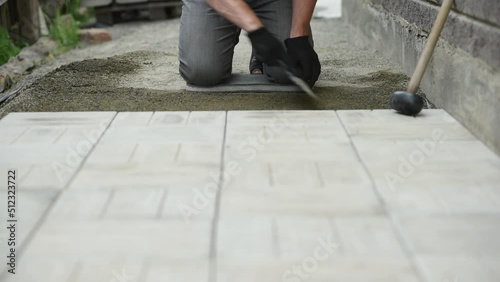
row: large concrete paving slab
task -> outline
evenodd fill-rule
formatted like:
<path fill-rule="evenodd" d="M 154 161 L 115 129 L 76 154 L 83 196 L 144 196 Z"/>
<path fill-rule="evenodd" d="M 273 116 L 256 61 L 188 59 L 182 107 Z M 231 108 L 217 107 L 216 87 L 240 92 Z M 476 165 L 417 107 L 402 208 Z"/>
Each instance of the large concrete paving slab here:
<path fill-rule="evenodd" d="M 500 250 L 498 243 L 500 159 L 442 110 L 429 110 L 414 119 L 383 110 L 377 111 L 266 111 L 226 112 L 18 113 L 9 115 L 0 121 L 0 128 L 7 129 L 1 144 L 3 172 L 12 166 L 19 170 L 19 227 L 18 274 L 3 273 L 2 281 L 121 281 L 162 281 L 167 278 L 179 281 L 290 281 L 305 279 L 312 281 L 396 281 L 400 282 L 463 281 L 472 277 L 481 277 L 485 281 L 497 281 Z M 53 173 L 50 162 L 60 160 L 61 156 L 47 153 L 63 139 L 69 147 L 89 138 L 84 134 L 61 137 L 71 130 L 93 128 L 102 120 L 107 126 L 64 184 L 49 188 L 46 175 Z M 2 188 L 0 208 L 5 209 L 7 191 Z M 21 143 L 27 150 L 11 154 Z M 7 234 L 3 228 L 0 237 L 4 243 Z M 5 259 L 6 250 L 4 244 L 0 249 Z M 33 173 L 38 166 L 45 173 Z M 22 155 L 28 150 L 33 157 Z"/>

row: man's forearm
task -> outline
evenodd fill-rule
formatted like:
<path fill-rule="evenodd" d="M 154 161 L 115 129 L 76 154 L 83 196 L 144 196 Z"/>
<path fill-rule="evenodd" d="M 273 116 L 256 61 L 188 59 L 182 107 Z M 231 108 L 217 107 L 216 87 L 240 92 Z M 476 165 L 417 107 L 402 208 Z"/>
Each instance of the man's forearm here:
<path fill-rule="evenodd" d="M 248 32 L 254 31 L 264 26 L 263 24 L 247 4 L 242 0 L 206 0 L 207 4 L 217 12 L 237 26 L 244 30 Z"/>
<path fill-rule="evenodd" d="M 316 0 L 293 0 L 293 10 L 292 23 L 290 35 L 291 38 L 303 36 L 310 35 L 310 24 L 316 3 Z"/>

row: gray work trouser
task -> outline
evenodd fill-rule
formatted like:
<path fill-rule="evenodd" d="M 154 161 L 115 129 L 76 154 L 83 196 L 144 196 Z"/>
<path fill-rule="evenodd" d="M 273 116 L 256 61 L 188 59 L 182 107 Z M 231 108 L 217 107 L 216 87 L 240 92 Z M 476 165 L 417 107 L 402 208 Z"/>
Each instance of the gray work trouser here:
<path fill-rule="evenodd" d="M 206 4 L 205 0 L 183 0 L 183 4 L 180 28 L 179 45 L 180 74 L 190 85 L 209 86 L 218 84 L 231 75 L 234 49 L 239 39 L 240 29 L 218 14 Z M 245 0 L 260 19 L 266 28 L 282 42 L 289 37 L 291 25 L 292 11 L 292 0 Z M 279 68 L 264 65 L 264 72 L 272 82 L 289 83 L 287 79 Z"/>

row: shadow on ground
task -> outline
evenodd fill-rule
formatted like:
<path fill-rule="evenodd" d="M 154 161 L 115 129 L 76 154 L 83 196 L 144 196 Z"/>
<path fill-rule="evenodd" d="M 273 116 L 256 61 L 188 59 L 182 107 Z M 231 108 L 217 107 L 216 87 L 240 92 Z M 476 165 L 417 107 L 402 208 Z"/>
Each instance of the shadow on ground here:
<path fill-rule="evenodd" d="M 18 97 L 3 107 L 1 111 L 2 116 L 9 112 L 24 111 L 131 111 L 240 110 L 326 110 L 349 109 L 381 109 L 388 108 L 388 96 L 395 91 L 403 89 L 409 79 L 404 74 L 387 71 L 379 71 L 363 75 L 347 75 L 341 72 L 335 74 L 335 67 L 324 70 L 324 77 L 331 77 L 333 81 L 324 81 L 314 90 L 321 99 L 317 103 L 304 94 L 298 93 L 194 93 L 181 90 L 169 90 L 123 87 L 121 82 L 130 79 L 137 71 L 155 67 L 139 58 L 149 55 L 142 52 L 133 52 L 124 55 L 101 59 L 93 59 L 70 63 L 55 70 L 36 81 Z M 326 64 L 343 65 L 340 61 L 326 62 Z M 159 52 L 154 52 L 156 57 Z"/>

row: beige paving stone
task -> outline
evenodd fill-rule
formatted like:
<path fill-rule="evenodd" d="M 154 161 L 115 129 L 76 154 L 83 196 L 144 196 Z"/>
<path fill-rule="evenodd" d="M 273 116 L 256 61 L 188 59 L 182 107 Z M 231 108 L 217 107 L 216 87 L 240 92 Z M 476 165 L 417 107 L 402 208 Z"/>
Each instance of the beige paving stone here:
<path fill-rule="evenodd" d="M 104 169 L 109 168 L 125 168 L 129 165 L 130 159 L 135 156 L 131 156 L 137 149 L 138 145 L 134 143 L 126 143 L 122 144 L 101 144 L 97 145 L 86 161 L 85 166 L 87 168 L 100 168 Z M 169 150 L 163 150 L 163 152 L 157 152 L 159 156 L 163 156 L 165 160 L 168 159 L 167 154 L 171 154 L 175 149 L 170 146 L 165 146 L 157 145 L 157 147 L 164 148 L 169 148 Z M 156 146 L 154 145 L 147 146 L 151 151 Z"/>
<path fill-rule="evenodd" d="M 219 165 L 221 161 L 221 154 L 222 146 L 219 144 L 179 144 L 176 153 L 176 157 L 175 161 L 180 164 L 192 164 L 197 165 L 201 164 L 212 165 Z"/>
<path fill-rule="evenodd" d="M 419 265 L 423 270 L 428 282 L 441 282 L 445 281 L 449 282 L 472 281 L 494 282 L 499 280 L 500 274 L 500 258 L 476 257 L 452 256 L 425 256 L 418 256 L 416 259 Z"/>
<path fill-rule="evenodd" d="M 407 140 L 425 138 L 438 134 L 444 134 L 450 140 L 475 140 L 474 136 L 453 119 L 444 118 L 441 120 L 433 120 L 429 118 L 416 118 L 399 115 L 390 110 L 379 110 L 377 111 L 337 111 L 338 114 L 350 136 L 360 136 L 369 137 L 373 139 L 386 140 Z"/>
<path fill-rule="evenodd" d="M 5 165 L 0 165 L 0 183 L 7 183 L 9 175 L 15 176 L 15 179 L 17 183 L 18 184 L 30 174 L 33 167 L 32 165 L 17 165 L 3 164 Z M 8 188 L 4 185 L 0 187 L 0 191 L 5 191 L 3 190 Z M 11 170 L 15 170 L 15 173 L 9 173 L 9 171 L 13 171 Z"/>
<path fill-rule="evenodd" d="M 445 122 L 450 122 L 454 123 L 455 119 L 448 113 L 444 110 L 440 109 L 423 109 L 419 115 L 416 117 L 419 119 L 435 122 L 442 122 L 447 123 Z M 379 111 L 383 111 L 385 110 L 381 110 Z"/>
<path fill-rule="evenodd" d="M 227 139 L 229 143 L 254 142 L 258 142 L 266 144 L 297 143 L 307 142 L 312 143 L 330 143 L 333 141 L 344 142 L 348 141 L 347 135 L 334 112 L 298 112 L 294 111 L 288 112 L 271 111 L 269 112 L 228 112 Z"/>
<path fill-rule="evenodd" d="M 327 260 L 314 262 L 313 257 L 305 257 L 301 260 L 231 260 L 220 260 L 218 263 L 217 281 L 221 282 L 238 281 L 248 282 L 255 281 L 271 282 L 276 281 L 310 281 L 317 282 L 338 281 L 342 282 L 363 281 L 386 282 L 417 282 L 421 281 L 415 271 L 411 263 L 404 259 L 372 258 L 346 258 L 332 257 Z"/>
<path fill-rule="evenodd" d="M 217 187 L 218 187 L 217 183 L 213 182 L 207 188 L 203 187 L 197 187 L 192 189 L 176 188 L 174 187 L 167 190 L 167 195 L 163 201 L 163 208 L 161 213 L 161 217 L 167 219 L 171 218 L 184 220 L 187 223 L 194 221 L 202 220 L 207 222 L 212 220 L 215 210 Z"/>
<path fill-rule="evenodd" d="M 500 178 L 500 159 L 478 141 L 446 141 L 432 145 L 429 140 L 421 142 L 427 145 L 419 145 L 414 142 L 374 141 L 365 138 L 354 139 L 354 144 L 358 149 L 363 160 L 367 165 L 381 195 L 391 209 L 399 213 L 412 213 L 416 212 L 433 213 L 498 213 L 499 207 L 500 192 L 497 188 Z M 381 159 L 377 152 L 387 157 Z"/>
<path fill-rule="evenodd" d="M 273 144 L 269 145 L 259 144 L 255 146 L 251 143 L 246 142 L 240 143 L 230 143 L 226 143 L 226 150 L 225 148 L 226 159 L 248 162 L 261 161 L 300 161 L 304 160 L 313 161 L 352 161 L 357 160 L 355 152 L 350 143 L 344 142 L 317 145 L 310 143 L 299 142 L 292 144 Z"/>
<path fill-rule="evenodd" d="M 218 222 L 217 241 L 217 259 L 226 260 L 269 259 L 277 257 L 277 246 L 274 239 L 276 230 L 273 227 L 273 221 L 271 217 L 267 216 L 256 216 L 234 217 L 232 213 L 221 215 Z"/>
<path fill-rule="evenodd" d="M 20 184 L 23 189 L 63 189 L 68 183 L 73 176 L 77 172 L 78 166 L 70 166 L 60 163 L 53 163 L 50 165 L 35 165 L 31 167 L 29 173 L 24 177 L 20 178 Z"/>
<path fill-rule="evenodd" d="M 382 123 L 386 122 L 395 124 L 400 123 L 405 124 L 418 122 L 451 124 L 458 124 L 452 116 L 442 109 L 423 109 L 417 117 L 401 115 L 391 110 L 380 109 L 376 110 L 340 110 L 336 111 L 343 122 L 352 123 L 380 122 Z"/>
<path fill-rule="evenodd" d="M 366 257 L 383 257 L 390 258 L 399 257 L 403 258 L 405 256 L 401 245 L 394 231 L 388 218 L 384 216 L 355 216 L 351 217 L 335 217 L 334 223 L 338 232 L 343 254 L 347 256 Z"/>
<path fill-rule="evenodd" d="M 27 195 L 20 198 L 25 226 L 34 226 L 55 200 L 54 205 L 23 253 L 23 273 L 20 281 L 110 281 L 125 268 L 135 275 L 130 281 L 208 281 L 212 223 L 220 180 L 221 152 L 226 126 L 226 146 L 215 250 L 216 281 L 315 281 L 438 282 L 476 281 L 496 281 L 500 246 L 497 242 L 500 237 L 500 191 L 497 187 L 500 180 L 500 160 L 444 111 L 425 111 L 416 118 L 397 115 L 390 111 L 321 111 L 231 112 L 221 112 L 161 112 L 123 113 L 15 114 L 0 121 L 0 155 L 0 168 L 14 166 L 20 170 L 20 186 Z M 401 161 L 417 151 L 429 150 L 435 130 L 440 130 L 447 137 L 425 153 L 425 160 L 393 187 L 388 184 L 386 172 L 398 172 Z M 339 246 L 322 262 L 316 257 L 320 239 L 330 236 Z M 101 137 L 101 125 L 107 126 L 114 117 L 113 122 L 68 188 L 55 201 L 60 189 L 66 186 L 94 143 Z M 392 225 L 384 211 L 396 218 L 396 227 L 416 257 L 417 266 L 408 261 Z M 53 162 L 68 167 L 59 183 Z M 368 175 L 358 159 L 357 152 L 369 169 Z M 273 123 L 283 130 L 269 131 Z M 420 280 L 416 272 L 417 267 L 425 279 Z M 6 237 L 5 230 L 0 232 L 0 240 Z M 351 135 L 351 144 L 344 125 Z M 370 175 L 376 184 L 374 191 Z"/>
<path fill-rule="evenodd" d="M 118 253 L 116 254 L 111 254 L 106 257 L 83 257 L 79 259 L 79 263 L 76 270 L 74 272 L 71 280 L 76 282 L 97 281 L 111 281 L 109 282 L 117 281 L 140 282 L 143 277 L 144 265 L 144 259 L 141 257 L 133 257 Z"/>
<path fill-rule="evenodd" d="M 284 144 L 290 144 L 292 139 L 296 142 L 303 143 L 308 142 L 305 129 L 304 127 L 289 127 L 281 129 L 280 128 L 276 129 L 271 128 L 267 125 L 260 125 L 230 126 L 228 125 L 226 136 L 227 136 L 227 142 L 236 146 L 241 146 L 246 143 L 251 144 L 257 144 L 262 146 L 267 145 Z"/>
<path fill-rule="evenodd" d="M 107 205 L 106 213 L 104 215 L 105 218 L 129 219 L 138 218 L 156 218 L 159 214 L 160 204 L 164 197 L 166 192 L 164 189 L 144 188 L 139 188 L 133 189 L 120 189 L 113 192 L 113 195 L 110 201 Z"/>
<path fill-rule="evenodd" d="M 15 144 L 52 144 L 56 142 L 60 136 L 64 134 L 66 128 L 62 126 L 34 126 L 27 128 L 27 130 L 15 140 Z"/>
<path fill-rule="evenodd" d="M 298 215 L 296 216 L 281 216 L 274 219 L 273 223 L 277 234 L 275 239 L 278 244 L 278 254 L 281 259 L 297 258 L 302 259 L 306 257 L 315 255 L 325 258 L 338 255 L 340 251 L 340 242 L 336 228 L 331 223 L 329 218 L 325 217 L 320 217 L 302 216 Z"/>
<path fill-rule="evenodd" d="M 108 123 L 113 119 L 117 112 L 28 112 L 26 113 L 12 113 L 1 119 L 0 126 L 8 125 L 23 126 L 76 126 L 83 126 L 96 125 Z"/>
<path fill-rule="evenodd" d="M 37 282 L 62 282 L 71 281 L 72 275 L 78 264 L 77 259 L 60 258 L 48 256 L 46 254 L 34 256 L 32 255 L 28 256 L 23 254 L 19 259 L 18 270 L 15 275 L 5 274 L 5 282 L 22 282 L 26 281 Z"/>
<path fill-rule="evenodd" d="M 86 189 L 88 186 L 103 189 L 117 188 L 115 189 L 140 187 L 159 188 L 169 188 L 173 187 L 191 189 L 195 187 L 203 187 L 209 183 L 213 182 L 211 175 L 218 175 L 219 171 L 218 167 L 195 166 L 191 164 L 189 165 L 174 165 L 162 168 L 154 168 L 145 166 L 137 165 L 126 167 L 121 167 L 109 169 L 89 168 L 84 167 L 78 174 L 70 186 L 70 189 Z"/>
<path fill-rule="evenodd" d="M 255 189 L 278 188 L 287 188 L 304 189 L 304 190 L 325 188 L 326 186 L 316 163 L 312 162 L 295 162 L 291 163 L 281 162 L 270 163 L 262 162 L 249 163 L 232 160 L 228 160 L 225 164 L 224 179 L 224 187 L 231 189 Z"/>
<path fill-rule="evenodd" d="M 148 124 L 151 126 L 185 126 L 187 123 L 187 119 L 190 113 L 186 111 L 182 111 L 184 112 L 154 112 L 150 123 Z"/>
<path fill-rule="evenodd" d="M 236 215 L 314 215 L 329 216 L 341 214 L 379 214 L 382 210 L 380 205 L 370 187 L 360 187 L 357 189 L 353 188 L 332 190 L 326 189 L 248 189 L 226 189 L 222 191 L 220 204 L 221 212 Z"/>
<path fill-rule="evenodd" d="M 78 190 L 72 189 L 68 189 L 62 192 L 58 199 L 54 204 L 49 216 L 49 220 L 77 221 L 96 220 L 100 218 L 104 213 L 111 196 L 111 190 L 96 189 L 88 186 L 87 189 Z"/>
<path fill-rule="evenodd" d="M 218 165 L 220 162 L 221 148 L 221 144 L 150 144 L 144 143 L 132 144 L 112 144 L 107 143 L 98 145 L 89 157 L 86 163 L 86 168 L 130 168 L 139 166 L 144 167 L 163 167 L 176 166 L 177 164 L 184 165 L 203 166 Z"/>
<path fill-rule="evenodd" d="M 384 201 L 391 213 L 402 215 L 418 215 L 447 214 L 451 215 L 455 214 L 459 215 L 466 214 L 500 214 L 500 190 L 492 185 L 491 187 L 450 185 L 451 186 L 438 186 L 428 185 L 426 186 L 413 186 L 395 190 L 385 189 L 380 189 Z"/>
<path fill-rule="evenodd" d="M 362 136 L 366 137 L 369 136 L 374 139 L 385 140 L 409 140 L 427 138 L 430 136 L 438 134 L 442 131 L 448 140 L 473 140 L 476 138 L 463 128 L 438 124 L 433 126 L 424 123 L 392 125 L 388 124 L 372 123 L 374 124 L 360 125 L 348 133 L 352 136 Z"/>
<path fill-rule="evenodd" d="M 193 143 L 199 144 L 214 143 L 218 144 L 222 142 L 223 134 L 223 127 L 219 127 L 199 126 L 198 128 L 184 127 L 151 127 L 121 127 L 111 128 L 107 130 L 101 141 L 103 143 L 123 144 L 130 143 L 160 143 L 164 144 L 171 143 L 184 143 L 188 144 Z"/>
<path fill-rule="evenodd" d="M 355 189 L 359 187 L 371 187 L 372 185 L 369 177 L 367 173 L 361 165 L 359 161 L 341 161 L 321 162 L 317 162 L 316 164 L 318 171 L 318 176 L 324 184 L 323 186 L 327 189 Z"/>
<path fill-rule="evenodd" d="M 51 254 L 51 256 L 62 258 L 86 258 L 115 256 L 121 254 L 133 257 L 141 257 L 152 256 L 162 259 L 199 259 L 208 257 L 210 234 L 210 224 L 202 221 L 187 224 L 181 220 L 129 220 L 80 221 L 76 222 L 69 220 L 64 221 L 56 220 L 46 221 L 32 241 L 26 252 L 26 256 Z"/>
<path fill-rule="evenodd" d="M 492 161 L 451 162 L 447 161 L 441 162 L 431 162 L 418 166 L 400 164 L 396 166 L 392 165 L 382 165 L 375 166 L 369 165 L 368 168 L 379 190 L 383 194 L 390 193 L 396 191 L 422 187 L 433 187 L 437 188 L 442 187 L 449 189 L 455 187 L 465 188 L 470 187 L 475 187 L 483 189 L 494 189 L 500 181 L 500 162 Z"/>
<path fill-rule="evenodd" d="M 64 131 L 56 140 L 54 144 L 66 144 L 71 145 L 76 148 L 78 148 L 96 144 L 102 136 L 106 130 L 109 124 L 103 124 L 100 126 L 80 126 L 78 127 L 74 126 L 70 126 L 66 127 Z"/>
<path fill-rule="evenodd" d="M 204 282 L 208 281 L 208 271 L 209 265 L 207 260 L 194 261 L 192 260 L 185 262 L 161 260 L 156 260 L 153 258 L 148 266 L 148 270 L 145 276 L 144 282 L 162 282 L 167 281 L 190 282 Z"/>
<path fill-rule="evenodd" d="M 461 216 L 443 216 L 421 217 L 402 217 L 398 220 L 400 227 L 402 233 L 411 246 L 413 252 L 417 255 L 472 256 L 479 257 L 500 257 L 500 243 L 497 238 L 500 238 L 500 216 L 496 215 L 465 215 Z"/>
<path fill-rule="evenodd" d="M 348 142 L 348 138 L 343 129 L 337 129 L 330 125 L 320 126 L 307 126 L 291 125 L 283 129 L 270 127 L 269 125 L 246 125 L 244 126 L 228 126 L 227 135 L 227 140 L 231 143 L 236 143 L 238 144 L 246 142 L 251 144 L 256 143 L 268 145 L 294 144 L 299 143 L 330 144 L 333 142 Z"/>
<path fill-rule="evenodd" d="M 165 168 L 174 165 L 180 151 L 179 144 L 111 144 L 99 144 L 89 158 L 86 164 L 86 168 L 120 169 L 135 168 L 139 167 L 144 168 Z"/>
<path fill-rule="evenodd" d="M 233 160 L 226 161 L 226 176 L 224 186 L 230 189 L 240 189 L 291 188 L 302 189 L 306 190 L 313 189 L 347 189 L 351 187 L 356 190 L 359 186 L 371 187 L 371 183 L 367 174 L 363 169 L 359 162 L 355 161 L 306 161 L 285 162 L 281 161 L 267 162 L 240 162 Z M 230 164 L 234 167 L 230 174 L 227 168 Z"/>
<path fill-rule="evenodd" d="M 431 162 L 452 161 L 456 162 L 481 161 L 500 161 L 500 158 L 496 155 L 478 140 L 448 140 L 445 138 L 434 139 L 430 136 L 425 138 L 421 138 L 409 141 L 395 140 L 376 140 L 366 137 L 354 137 L 353 142 L 361 157 L 367 164 L 394 163 L 399 163 L 401 158 L 418 163 L 422 157 L 425 163 Z"/>
<path fill-rule="evenodd" d="M 221 111 L 207 112 L 199 111 L 201 112 L 155 112 L 153 116 L 149 125 L 154 127 L 157 126 L 180 127 L 187 127 L 210 126 L 223 127 L 225 123 L 225 119 L 226 113 Z"/>
<path fill-rule="evenodd" d="M 74 183 L 73 187 L 85 187 L 92 183 L 101 187 L 135 187 L 139 186 L 172 187 L 182 186 L 191 188 L 204 185 L 210 181 L 210 173 L 219 170 L 221 142 L 209 144 L 183 143 L 165 143 L 154 141 L 141 143 L 137 140 L 127 140 L 122 143 L 108 142 L 104 141 L 97 146 Z M 196 131 L 182 127 L 185 132 Z M 200 155 L 202 157 L 197 160 L 196 155 Z M 151 128 L 152 132 L 157 129 Z M 99 179 L 98 184 L 95 179 Z"/>
<path fill-rule="evenodd" d="M 324 188 L 325 184 L 322 175 L 321 175 L 316 163 L 312 162 L 289 163 L 281 162 L 276 163 L 268 163 L 269 184 L 268 187 L 273 188 L 290 188 L 295 187 L 298 189 L 313 189 Z"/>
<path fill-rule="evenodd" d="M 0 122 L 0 130 L 2 134 L 0 134 L 0 145 L 10 144 L 13 143 L 23 135 L 29 128 L 29 127 L 14 126 L 2 125 Z"/>
<path fill-rule="evenodd" d="M 11 198 L 14 202 L 15 206 L 15 218 L 18 222 L 15 222 L 16 227 L 16 246 L 18 250 L 26 246 L 26 240 L 34 230 L 36 224 L 40 221 L 55 199 L 57 195 L 56 190 L 32 191 L 17 188 L 15 195 L 15 199 Z M 13 203 L 8 203 L 7 195 L 12 196 L 12 193 L 7 193 L 6 186 L 2 185 L 2 189 L 0 191 L 0 217 L 1 222 L 6 226 L 0 229 L 0 242 L 4 242 L 0 246 L 0 253 L 5 254 L 9 248 L 6 242 L 10 234 L 6 227 L 7 227 L 7 220 L 10 219 L 7 207 Z"/>
<path fill-rule="evenodd" d="M 223 185 L 224 189 L 264 189 L 272 185 L 271 176 L 272 169 L 270 169 L 270 164 L 263 162 L 246 162 L 228 158 L 225 162 L 224 176 Z"/>
<path fill-rule="evenodd" d="M 60 145 L 27 144 L 15 144 L 11 145 L 0 145 L 0 165 L 4 166 L 7 165 L 13 166 L 20 165 L 45 165 L 57 162 L 65 164 L 69 160 L 74 161 L 75 165 L 80 163 L 83 156 L 78 153 L 73 151 L 66 146 Z"/>
<path fill-rule="evenodd" d="M 209 125 L 218 126 L 225 126 L 226 120 L 226 112 L 216 111 L 193 111 L 188 114 L 187 123 L 188 126 L 205 126 Z"/>
<path fill-rule="evenodd" d="M 351 132 L 352 125 L 358 124 L 369 123 L 383 123 L 402 124 L 415 123 L 415 117 L 410 116 L 400 115 L 396 113 L 392 110 L 338 110 L 336 112 L 339 119 L 343 122 L 346 127 L 348 132 Z M 438 112 L 442 112 L 439 109 Z"/>
<path fill-rule="evenodd" d="M 112 123 L 111 127 L 147 127 L 150 122 L 153 116 L 154 112 L 118 112 Z"/>
<path fill-rule="evenodd" d="M 276 119 L 281 120 L 286 124 L 304 125 L 321 124 L 329 124 L 340 125 L 334 111 L 230 111 L 228 114 L 228 126 L 237 125 L 243 125 L 262 124 Z"/>
<path fill-rule="evenodd" d="M 5 143 L 0 145 L 0 165 L 13 167 L 30 166 L 29 172 L 20 180 L 20 184 L 27 189 L 62 189 L 67 184 L 102 133 L 104 128 L 110 123 L 115 114 L 114 112 L 88 113 L 13 113 L 1 120 L 0 127 L 7 128 L 9 144 Z"/>
<path fill-rule="evenodd" d="M 264 282 L 279 281 L 295 281 L 293 280 L 287 280 L 282 278 L 283 274 L 287 269 L 291 268 L 294 263 L 299 265 L 300 261 L 296 260 L 278 260 L 270 258 L 241 258 L 237 259 L 227 258 L 218 258 L 217 267 L 217 282 L 221 282 L 238 281 L 245 282 L 260 281 Z"/>

